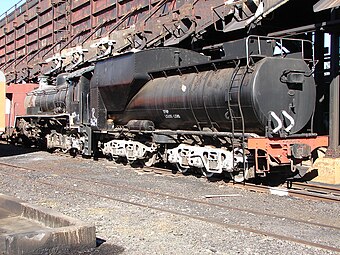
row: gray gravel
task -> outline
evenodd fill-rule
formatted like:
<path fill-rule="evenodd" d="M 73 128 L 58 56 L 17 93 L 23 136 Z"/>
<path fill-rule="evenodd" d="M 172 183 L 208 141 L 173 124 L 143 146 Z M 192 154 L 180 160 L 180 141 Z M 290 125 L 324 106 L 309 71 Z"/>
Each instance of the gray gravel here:
<path fill-rule="evenodd" d="M 23 171 L 10 167 L 0 166 L 0 193 L 15 196 L 31 203 L 54 209 L 65 214 L 96 225 L 97 237 L 106 241 L 96 249 L 91 251 L 79 251 L 79 254 L 338 254 L 334 252 L 252 232 L 252 230 L 258 230 L 318 243 L 340 249 L 340 229 L 339 204 L 305 200 L 251 192 L 217 183 L 211 183 L 202 178 L 180 175 L 173 177 L 144 172 L 139 169 L 134 169 L 102 160 L 98 161 L 64 157 L 43 152 L 32 152 L 27 154 L 11 155 L 2 155 L 0 161 L 17 165 L 38 169 L 38 171 Z M 174 198 L 173 196 L 214 203 L 218 206 L 210 206 Z M 209 194 L 228 194 L 239 196 L 207 199 L 203 197 Z M 298 222 L 299 220 L 329 225 L 339 229 Z M 214 222 L 224 222 L 224 226 L 199 220 L 199 218 L 207 218 Z M 161 193 L 161 195 L 142 192 L 138 189 L 148 190 Z M 77 180 L 71 177 L 78 177 L 90 181 Z M 190 218 L 184 215 L 195 215 L 197 219 Z M 183 215 L 175 215 L 168 211 L 174 211 Z M 133 203 L 143 204 L 144 207 L 133 205 Z M 236 208 L 247 209 L 244 213 Z M 240 230 L 236 226 L 242 226 L 245 230 Z M 264 212 L 268 215 L 258 215 Z"/>

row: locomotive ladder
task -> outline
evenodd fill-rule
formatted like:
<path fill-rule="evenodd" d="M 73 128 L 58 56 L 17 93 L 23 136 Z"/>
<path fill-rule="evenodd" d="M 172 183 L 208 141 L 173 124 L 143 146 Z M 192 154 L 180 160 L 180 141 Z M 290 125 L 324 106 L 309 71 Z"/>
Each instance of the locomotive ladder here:
<path fill-rule="evenodd" d="M 242 84 L 246 74 L 246 70 L 240 73 L 239 71 L 243 69 L 240 68 L 240 61 L 238 61 L 235 67 L 229 84 L 227 97 L 229 116 L 231 121 L 232 133 L 232 139 L 231 139 L 233 155 L 233 164 L 234 170 L 236 170 L 243 175 L 243 181 L 245 181 L 246 160 L 245 157 L 245 142 L 244 135 L 245 131 L 244 116 L 242 110 L 240 97 L 241 95 L 241 90 Z M 241 144 L 243 161 L 243 168 L 235 167 L 235 132 L 242 132 L 241 140 Z M 236 100 L 232 100 L 232 94 L 236 93 L 232 90 L 234 84 L 238 84 L 237 91 Z M 235 122 L 241 122 L 241 129 L 235 129 Z M 233 179 L 234 183 L 235 181 L 234 177 Z"/>

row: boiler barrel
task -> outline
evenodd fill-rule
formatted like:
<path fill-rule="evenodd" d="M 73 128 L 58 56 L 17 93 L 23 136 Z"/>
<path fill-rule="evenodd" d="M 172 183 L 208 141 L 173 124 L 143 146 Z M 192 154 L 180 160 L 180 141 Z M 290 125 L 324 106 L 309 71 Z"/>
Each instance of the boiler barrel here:
<path fill-rule="evenodd" d="M 39 88 L 31 92 L 26 96 L 24 105 L 29 115 L 31 110 L 36 113 L 47 113 L 59 111 L 63 111 L 65 110 L 69 100 L 68 95 L 69 92 L 68 87 L 69 86 L 66 79 L 68 74 L 63 72 L 56 77 L 56 82 L 54 85 L 44 84 L 40 84 Z"/>
<path fill-rule="evenodd" d="M 31 108 L 35 108 L 39 109 L 39 112 L 46 113 L 53 112 L 57 110 L 59 106 L 59 108 L 66 108 L 68 101 L 67 103 L 68 97 L 68 91 L 66 86 L 62 86 L 64 87 L 56 89 L 40 90 L 34 91 L 25 97 L 25 105 L 26 109 Z"/>
<path fill-rule="evenodd" d="M 289 133 L 295 133 L 301 130 L 309 121 L 313 113 L 315 101 L 315 84 L 308 67 L 303 60 L 276 58 L 263 58 L 250 69 L 243 67 L 236 72 L 235 68 L 230 68 L 157 78 L 150 81 L 131 99 L 123 115 L 111 113 L 109 117 L 122 125 L 132 119 L 139 119 L 152 120 L 157 128 L 188 129 L 213 126 L 221 130 L 231 130 L 231 122 L 228 104 L 229 101 L 236 123 L 240 123 L 240 112 L 238 108 L 238 96 L 242 109 L 246 132 L 263 132 L 272 113 L 281 119 L 283 124 L 288 126 L 292 120 L 282 115 L 284 111 L 293 119 L 294 124 Z"/>

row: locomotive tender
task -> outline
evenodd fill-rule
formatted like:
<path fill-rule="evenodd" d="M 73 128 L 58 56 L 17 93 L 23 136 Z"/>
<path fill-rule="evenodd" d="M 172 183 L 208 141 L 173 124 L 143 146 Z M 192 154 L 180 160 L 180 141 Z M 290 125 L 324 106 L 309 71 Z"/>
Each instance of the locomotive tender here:
<path fill-rule="evenodd" d="M 209 177 L 214 174 L 228 173 L 237 181 L 265 175 L 272 170 L 279 169 L 293 175 L 302 175 L 312 166 L 313 156 L 317 149 L 327 145 L 327 137 L 320 137 L 313 133 L 310 129 L 316 97 L 316 90 L 309 59 L 305 59 L 303 49 L 306 41 L 293 39 L 288 42 L 293 45 L 300 44 L 299 51 L 293 52 L 282 46 L 282 39 L 253 36 L 244 39 L 202 49 L 205 54 L 185 49 L 168 47 L 129 52 L 96 61 L 94 65 L 86 66 L 71 73 L 59 74 L 53 86 L 45 79 L 41 79 L 39 88 L 28 94 L 25 103 L 27 110 L 27 116 L 17 116 L 16 121 L 17 134 L 23 139 L 44 143 L 50 149 L 58 148 L 66 152 L 95 156 L 99 152 L 116 161 L 124 160 L 130 163 L 141 162 L 148 166 L 161 162 L 173 164 L 182 172 L 194 169 Z M 276 55 L 277 45 L 281 47 Z"/>

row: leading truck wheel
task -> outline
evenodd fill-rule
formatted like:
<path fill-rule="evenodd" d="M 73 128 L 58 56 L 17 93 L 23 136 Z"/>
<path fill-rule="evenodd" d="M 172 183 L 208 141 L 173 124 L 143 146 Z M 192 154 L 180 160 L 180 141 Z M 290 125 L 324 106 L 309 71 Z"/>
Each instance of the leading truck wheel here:
<path fill-rule="evenodd" d="M 182 172 L 180 173 L 184 174 L 191 168 L 189 167 L 183 167 L 178 163 L 176 163 L 176 166 L 179 172 Z"/>
<path fill-rule="evenodd" d="M 144 166 L 149 167 L 153 166 L 156 162 L 156 160 L 157 154 L 153 154 L 152 156 L 146 159 L 145 158 L 143 162 Z"/>
<path fill-rule="evenodd" d="M 202 173 L 205 177 L 209 178 L 213 176 L 214 174 L 215 173 L 209 172 L 204 168 L 201 168 Z"/>
<path fill-rule="evenodd" d="M 235 172 L 237 173 L 233 172 L 235 173 L 231 173 L 231 176 L 234 182 L 239 183 L 241 183 L 245 181 L 245 178 L 243 172 Z"/>
<path fill-rule="evenodd" d="M 69 152 L 72 157 L 76 157 L 78 153 L 78 149 L 74 148 L 71 148 L 69 151 Z"/>

